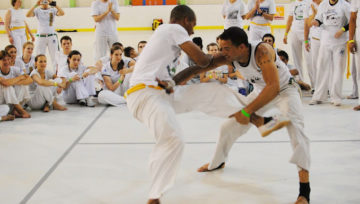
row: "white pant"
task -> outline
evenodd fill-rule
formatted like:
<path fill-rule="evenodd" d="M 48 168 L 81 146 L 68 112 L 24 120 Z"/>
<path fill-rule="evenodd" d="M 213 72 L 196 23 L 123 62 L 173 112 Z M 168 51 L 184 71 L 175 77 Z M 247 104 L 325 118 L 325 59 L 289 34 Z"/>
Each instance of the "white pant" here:
<path fill-rule="evenodd" d="M 56 56 L 58 55 L 59 49 L 58 41 L 57 36 L 55 33 L 53 36 L 45 37 L 37 37 L 35 42 L 36 44 L 35 48 L 36 50 L 36 55 L 42 54 L 46 55 L 46 48 L 48 48 L 49 53 L 53 67 L 52 66 L 54 73 L 56 70 Z"/>
<path fill-rule="evenodd" d="M 255 113 L 261 114 L 274 107 L 274 106 L 280 110 L 282 114 L 290 118 L 291 122 L 287 127 L 293 152 L 290 162 L 303 169 L 309 170 L 310 166 L 310 143 L 304 132 L 304 119 L 302 113 L 302 104 L 299 93 L 299 89 L 297 85 L 288 85 L 288 88 L 280 92 L 280 94 L 273 100 Z M 251 126 L 251 124 L 245 125 L 240 124 L 233 118 L 229 119 L 222 125 L 219 139 L 217 143 L 215 153 L 209 165 L 208 169 L 214 169 L 227 160 L 228 154 L 232 146 L 239 137 L 246 133 Z M 248 97 L 248 104 L 257 97 L 257 91 L 253 91 Z"/>
<path fill-rule="evenodd" d="M 27 40 L 26 36 L 25 29 L 19 29 L 11 31 L 11 35 L 14 41 L 14 43 L 13 43 L 17 50 L 17 56 L 22 56 L 23 46 L 24 44 Z"/>
<path fill-rule="evenodd" d="M 250 24 L 250 28 L 248 36 L 249 36 L 249 41 L 262 41 L 263 36 L 268 33 L 271 33 L 271 28 L 268 26 L 259 26 L 252 24 Z"/>
<path fill-rule="evenodd" d="M 360 31 L 359 27 L 356 31 L 356 37 L 357 41 L 356 42 L 358 51 L 354 54 L 355 62 L 355 69 L 352 70 L 356 70 L 356 73 L 352 73 L 353 75 L 354 84 L 356 81 L 357 83 L 357 85 L 358 96 L 360 96 L 360 90 L 358 87 L 359 85 L 360 87 Z M 359 98 L 359 105 L 360 103 L 360 97 Z"/>
<path fill-rule="evenodd" d="M 0 104 L 19 104 L 19 100 L 18 99 L 15 92 L 15 88 L 12 86 L 8 86 L 8 87 L 1 85 L 0 86 Z"/>
<path fill-rule="evenodd" d="M 317 68 L 318 63 L 317 65 L 319 54 L 320 44 L 320 40 L 312 38 L 311 38 L 310 42 L 311 50 L 310 48 L 311 60 L 311 65 L 312 66 L 308 67 L 308 71 L 312 88 L 315 89 L 316 85 L 316 81 L 317 75 L 316 71 L 320 69 Z"/>
<path fill-rule="evenodd" d="M 321 44 L 319 51 L 318 70 L 316 70 L 317 76 L 316 81 L 316 85 L 314 94 L 312 98 L 313 101 L 325 101 L 327 98 L 327 91 L 330 90 L 330 96 L 331 102 L 336 103 L 341 103 L 342 97 L 342 88 L 345 68 L 346 66 L 346 57 L 347 55 L 346 44 L 339 45 L 333 46 L 326 44 Z M 328 87 L 330 82 L 330 88 Z"/>
<path fill-rule="evenodd" d="M 4 104 L 0 105 L 0 120 L 1 122 L 1 117 L 8 115 L 8 114 L 10 110 L 9 106 L 7 105 L 2 105 Z"/>
<path fill-rule="evenodd" d="M 28 105 L 32 108 L 30 109 L 36 110 L 43 109 L 43 108 L 46 102 L 47 103 L 51 106 L 57 94 L 56 91 L 57 87 L 51 86 L 42 86 L 38 85 L 36 88 L 36 89 L 32 95 L 31 99 L 28 103 Z M 61 83 L 62 79 L 58 78 L 50 81 L 54 81 L 58 83 Z"/>
<path fill-rule="evenodd" d="M 118 42 L 118 37 L 116 32 L 113 36 L 100 36 L 96 34 L 95 35 L 95 47 L 94 51 L 95 51 L 94 55 L 95 57 L 95 61 L 97 61 L 101 58 L 107 55 L 107 54 L 112 46 L 113 43 Z"/>
<path fill-rule="evenodd" d="M 306 62 L 308 70 L 312 70 L 311 65 L 311 57 L 310 53 L 306 52 L 305 49 L 304 36 L 304 32 L 294 31 L 290 33 L 290 42 L 291 52 L 293 57 L 294 65 L 299 72 L 299 74 L 300 80 L 304 81 L 304 76 L 303 58 L 303 51 L 306 58 L 305 62 Z"/>
<path fill-rule="evenodd" d="M 63 94 L 64 100 L 67 103 L 77 103 L 77 100 L 85 99 L 92 95 L 96 95 L 95 86 L 95 76 L 93 75 L 89 75 L 89 76 L 85 78 L 78 81 L 74 81 L 70 84 L 68 88 L 64 90 Z"/>
<path fill-rule="evenodd" d="M 125 104 L 126 104 L 126 100 L 124 98 L 121 94 L 121 86 L 120 86 L 114 91 L 106 90 L 102 90 L 98 95 L 98 102 L 101 104 L 107 105 L 118 106 Z"/>

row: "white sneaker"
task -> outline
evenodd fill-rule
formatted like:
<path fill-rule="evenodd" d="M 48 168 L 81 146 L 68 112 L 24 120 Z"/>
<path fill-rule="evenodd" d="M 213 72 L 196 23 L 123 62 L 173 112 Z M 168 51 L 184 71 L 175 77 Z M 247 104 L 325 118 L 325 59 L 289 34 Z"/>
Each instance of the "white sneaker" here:
<path fill-rule="evenodd" d="M 86 105 L 89 107 L 95 107 L 96 103 L 94 101 L 92 96 L 91 96 L 87 98 L 86 101 Z"/>
<path fill-rule="evenodd" d="M 272 120 L 271 120 L 265 124 L 259 127 L 258 130 L 259 130 L 262 137 L 264 137 L 268 135 L 274 131 L 275 131 L 282 128 L 282 127 L 286 126 L 290 123 L 290 119 L 288 117 L 281 115 L 276 115 L 272 117 Z"/>

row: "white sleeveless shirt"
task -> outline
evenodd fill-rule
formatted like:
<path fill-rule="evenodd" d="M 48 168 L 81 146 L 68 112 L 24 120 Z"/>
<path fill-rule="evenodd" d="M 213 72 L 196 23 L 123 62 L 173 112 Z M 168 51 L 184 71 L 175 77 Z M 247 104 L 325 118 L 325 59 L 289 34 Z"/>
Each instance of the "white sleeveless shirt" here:
<path fill-rule="evenodd" d="M 240 72 L 244 77 L 247 80 L 251 83 L 258 89 L 262 90 L 266 85 L 266 84 L 263 78 L 262 71 L 257 65 L 256 63 L 255 54 L 257 48 L 259 44 L 263 43 L 261 42 L 249 42 L 250 50 L 250 58 L 249 63 L 245 66 L 236 61 L 233 61 L 233 64 L 236 69 L 240 71 Z M 284 88 L 289 83 L 291 76 L 291 75 L 288 69 L 285 64 L 281 61 L 275 52 L 276 56 L 276 60 L 274 59 L 278 70 L 280 86 L 280 89 Z"/>
<path fill-rule="evenodd" d="M 24 13 L 22 9 L 18 9 L 10 8 L 11 12 L 11 19 L 10 26 L 11 28 L 16 27 L 21 27 L 25 26 L 25 17 Z"/>

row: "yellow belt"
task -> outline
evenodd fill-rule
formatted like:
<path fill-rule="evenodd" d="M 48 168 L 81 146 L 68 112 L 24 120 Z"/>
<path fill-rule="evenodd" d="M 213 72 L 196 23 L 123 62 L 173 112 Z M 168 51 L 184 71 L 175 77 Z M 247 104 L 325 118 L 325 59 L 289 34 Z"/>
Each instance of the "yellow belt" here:
<path fill-rule="evenodd" d="M 263 24 L 259 24 L 251 21 L 250 23 L 254 25 L 261 26 L 271 26 L 271 24 L 269 23 Z"/>
<path fill-rule="evenodd" d="M 18 27 L 13 27 L 9 30 L 13 31 L 14 30 L 25 29 L 26 37 L 28 41 L 30 38 L 29 32 L 27 30 L 25 26 L 20 26 Z"/>
<path fill-rule="evenodd" d="M 130 94 L 142 89 L 143 89 L 147 87 L 156 89 L 160 90 L 164 89 L 158 86 L 150 85 L 146 85 L 142 83 L 141 83 L 139 84 L 138 84 L 128 89 L 124 95 L 125 100 Z"/>
<path fill-rule="evenodd" d="M 312 39 L 320 41 L 320 39 L 315 37 L 312 37 Z"/>

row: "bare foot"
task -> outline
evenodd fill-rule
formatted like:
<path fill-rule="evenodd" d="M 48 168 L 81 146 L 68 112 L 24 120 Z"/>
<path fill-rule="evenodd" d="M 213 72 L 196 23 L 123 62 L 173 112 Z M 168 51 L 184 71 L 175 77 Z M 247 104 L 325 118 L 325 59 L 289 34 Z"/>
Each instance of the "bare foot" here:
<path fill-rule="evenodd" d="M 5 115 L 7 116 L 2 116 L 1 120 L 4 121 L 11 121 L 15 119 L 15 116 L 13 115 Z"/>
<path fill-rule="evenodd" d="M 24 118 L 31 118 L 31 115 L 25 111 L 25 112 L 22 113 L 21 117 Z"/>
<path fill-rule="evenodd" d="M 54 110 L 58 110 L 63 111 L 67 110 L 67 108 L 63 106 L 62 106 L 55 101 L 54 100 L 53 105 Z"/>
<path fill-rule="evenodd" d="M 309 204 L 305 197 L 301 196 L 300 195 L 295 203 L 296 204 Z"/>
<path fill-rule="evenodd" d="M 224 162 L 220 164 L 217 168 L 209 170 L 208 168 L 209 164 L 209 163 L 206 164 L 200 167 L 197 171 L 200 172 L 206 172 L 213 171 L 221 169 L 225 167 L 225 162 Z"/>
<path fill-rule="evenodd" d="M 50 108 L 47 102 L 44 106 L 43 111 L 44 112 L 49 112 L 50 110 Z"/>
<path fill-rule="evenodd" d="M 15 108 L 14 113 L 15 117 L 28 118 L 32 117 L 31 116 L 28 112 L 24 110 L 22 106 L 18 104 L 14 104 L 14 110 Z"/>
<path fill-rule="evenodd" d="M 158 199 L 149 199 L 147 203 L 148 204 L 160 204 L 160 200 Z"/>
<path fill-rule="evenodd" d="M 355 107 L 354 106 L 353 110 L 358 111 L 360 111 L 360 105 L 359 105 Z"/>

